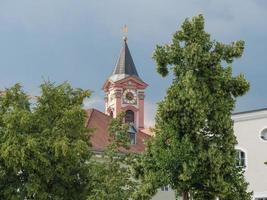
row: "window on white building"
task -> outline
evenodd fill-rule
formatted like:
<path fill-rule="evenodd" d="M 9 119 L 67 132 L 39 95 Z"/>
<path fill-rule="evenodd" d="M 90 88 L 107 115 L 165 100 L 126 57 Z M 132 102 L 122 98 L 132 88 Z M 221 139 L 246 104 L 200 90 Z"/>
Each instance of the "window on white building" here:
<path fill-rule="evenodd" d="M 235 150 L 237 151 L 237 166 L 245 168 L 246 166 L 246 157 L 245 152 L 239 149 Z"/>
<path fill-rule="evenodd" d="M 255 200 L 267 200 L 267 197 L 261 197 L 259 198 L 255 198 Z"/>
<path fill-rule="evenodd" d="M 267 129 L 263 129 L 265 130 L 262 130 L 261 135 L 261 137 L 263 140 L 267 140 Z"/>
<path fill-rule="evenodd" d="M 162 186 L 161 189 L 161 191 L 169 191 L 169 186 Z"/>

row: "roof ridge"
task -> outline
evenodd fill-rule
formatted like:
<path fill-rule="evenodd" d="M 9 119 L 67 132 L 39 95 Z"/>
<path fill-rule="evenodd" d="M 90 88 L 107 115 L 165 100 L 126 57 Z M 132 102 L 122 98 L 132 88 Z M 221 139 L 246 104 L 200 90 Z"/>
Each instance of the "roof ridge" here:
<path fill-rule="evenodd" d="M 86 128 L 88 126 L 90 121 L 92 117 L 92 115 L 95 109 L 93 108 L 89 108 L 91 109 L 87 109 L 85 110 L 87 114 L 89 114 L 87 117 L 87 119 Z M 89 112 L 90 113 L 88 113 L 88 112 Z"/>
<path fill-rule="evenodd" d="M 93 112 L 97 112 L 108 117 L 110 117 L 110 116 L 103 112 L 95 108 L 90 108 L 85 110 L 88 111 L 92 110 L 92 111 L 88 117 L 92 117 L 91 116 Z"/>
<path fill-rule="evenodd" d="M 93 108 L 96 112 L 100 112 L 99 113 L 104 115 L 108 117 L 110 117 L 110 116 L 103 112 L 97 109 Z"/>

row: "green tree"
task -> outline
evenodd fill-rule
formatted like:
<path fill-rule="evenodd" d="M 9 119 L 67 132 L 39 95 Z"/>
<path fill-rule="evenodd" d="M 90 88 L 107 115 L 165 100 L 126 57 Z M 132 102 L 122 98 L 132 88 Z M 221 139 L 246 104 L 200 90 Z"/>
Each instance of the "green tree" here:
<path fill-rule="evenodd" d="M 182 196 L 184 200 L 191 199 L 213 200 L 217 197 L 222 200 L 246 200 L 251 199 L 251 194 L 247 192 L 247 184 L 244 179 L 242 169 L 236 166 L 236 155 L 235 146 L 237 142 L 233 132 L 233 122 L 230 117 L 234 108 L 236 97 L 244 95 L 249 90 L 249 84 L 242 74 L 233 77 L 231 63 L 242 55 L 244 48 L 244 41 L 237 41 L 227 45 L 211 39 L 209 34 L 204 31 L 204 17 L 200 15 L 190 19 L 186 19 L 179 30 L 174 33 L 171 44 L 161 46 L 157 46 L 153 57 L 157 64 L 157 70 L 163 77 L 167 76 L 171 68 L 174 78 L 163 101 L 159 102 L 156 118 L 155 137 L 148 142 L 148 150 L 144 155 L 142 161 L 144 168 L 141 173 L 144 179 L 144 183 L 150 184 L 147 191 L 153 194 L 159 185 L 170 185 L 178 195 Z M 157 182 L 151 185 L 151 180 Z"/>
<path fill-rule="evenodd" d="M 120 113 L 116 118 L 112 119 L 109 125 L 109 134 L 110 144 L 100 158 L 95 156 L 95 162 L 91 163 L 93 174 L 91 178 L 91 184 L 94 184 L 92 191 L 88 192 L 87 200 L 101 200 L 105 199 L 112 200 L 122 200 L 131 199 L 140 184 L 134 179 L 134 175 L 130 163 L 132 157 L 130 152 L 128 151 L 130 142 L 128 132 L 129 127 L 128 124 L 124 123 L 124 113 Z"/>
<path fill-rule="evenodd" d="M 29 199 L 48 200 L 46 199 L 61 200 L 86 199 L 86 193 L 91 186 L 89 184 L 90 173 L 88 163 L 91 157 L 89 141 L 90 132 L 85 126 L 86 114 L 82 108 L 84 98 L 89 97 L 91 92 L 80 89 L 73 89 L 69 84 L 65 83 L 57 86 L 49 82 L 41 85 L 41 94 L 37 99 L 35 103 L 30 103 L 28 96 L 22 90 L 18 84 L 11 88 L 6 90 L 4 95 L 0 96 L 0 199 L 20 200 Z"/>

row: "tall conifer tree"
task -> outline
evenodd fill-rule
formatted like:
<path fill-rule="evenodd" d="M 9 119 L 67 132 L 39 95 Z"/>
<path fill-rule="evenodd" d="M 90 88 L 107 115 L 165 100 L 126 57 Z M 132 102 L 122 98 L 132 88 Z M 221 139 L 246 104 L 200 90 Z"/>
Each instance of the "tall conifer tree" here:
<path fill-rule="evenodd" d="M 247 190 L 247 184 L 244 179 L 242 169 L 236 166 L 236 155 L 235 146 L 237 142 L 233 130 L 233 122 L 231 118 L 232 111 L 234 110 L 236 97 L 244 95 L 249 90 L 249 84 L 242 74 L 233 77 L 231 65 L 235 58 L 241 57 L 244 49 L 244 41 L 237 41 L 230 44 L 225 44 L 212 40 L 209 34 L 204 31 L 204 17 L 200 15 L 190 19 L 186 19 L 182 25 L 181 29 L 174 33 L 171 44 L 161 46 L 157 46 L 153 56 L 157 64 L 157 71 L 165 78 L 171 69 L 173 75 L 173 80 L 163 101 L 159 103 L 156 119 L 155 136 L 148 144 L 148 149 L 143 160 L 145 167 L 143 172 L 146 177 L 161 184 L 168 184 L 185 200 L 191 198 L 195 199 L 210 200 L 217 198 L 227 200 L 249 200 L 251 195 Z M 161 178 L 154 178 L 159 174 Z M 150 176 L 154 173 L 154 177 Z"/>

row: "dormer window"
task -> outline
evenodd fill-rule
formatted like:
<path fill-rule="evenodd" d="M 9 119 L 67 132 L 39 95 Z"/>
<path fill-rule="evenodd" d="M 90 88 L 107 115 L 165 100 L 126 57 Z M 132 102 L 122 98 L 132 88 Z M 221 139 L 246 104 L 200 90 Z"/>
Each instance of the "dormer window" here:
<path fill-rule="evenodd" d="M 130 144 L 136 144 L 136 136 L 137 132 L 132 122 L 131 124 L 130 122 L 129 127 L 128 133 L 129 135 L 129 140 Z"/>
<path fill-rule="evenodd" d="M 131 144 L 136 144 L 136 133 L 129 133 L 130 143 Z"/>

